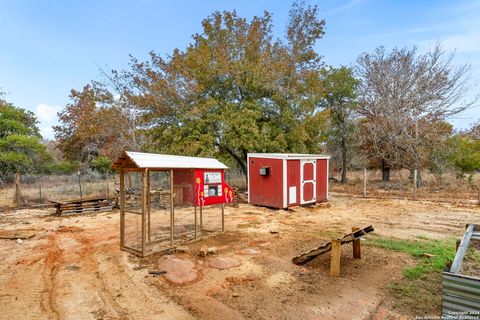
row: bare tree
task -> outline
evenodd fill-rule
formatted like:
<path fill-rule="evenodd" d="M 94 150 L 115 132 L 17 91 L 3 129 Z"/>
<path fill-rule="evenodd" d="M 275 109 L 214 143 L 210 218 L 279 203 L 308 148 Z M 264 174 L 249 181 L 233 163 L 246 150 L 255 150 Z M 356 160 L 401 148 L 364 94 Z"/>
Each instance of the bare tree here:
<path fill-rule="evenodd" d="M 479 99 L 467 100 L 469 65 L 453 66 L 454 53 L 446 53 L 438 43 L 432 50 L 420 55 L 416 47 L 399 49 L 395 48 L 390 52 L 386 52 L 385 48 L 379 47 L 372 53 L 364 53 L 357 60 L 356 74 L 361 82 L 358 89 L 358 99 L 359 103 L 358 112 L 366 118 L 363 123 L 370 146 L 370 156 L 381 159 L 387 166 L 394 165 L 403 167 L 411 170 L 420 170 L 425 164 L 428 154 L 435 145 L 440 132 L 436 132 L 443 126 L 435 125 L 444 121 L 450 117 L 468 108 Z"/>

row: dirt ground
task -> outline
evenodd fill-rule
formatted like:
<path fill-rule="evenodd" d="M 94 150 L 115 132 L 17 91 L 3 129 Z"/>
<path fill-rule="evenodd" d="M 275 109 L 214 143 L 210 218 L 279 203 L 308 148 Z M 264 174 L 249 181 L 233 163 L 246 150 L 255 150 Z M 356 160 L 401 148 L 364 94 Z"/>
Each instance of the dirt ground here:
<path fill-rule="evenodd" d="M 63 217 L 51 216 L 52 210 L 31 209 L 16 211 L 0 212 L 0 230 L 14 230 L 33 233 L 34 237 L 19 242 L 0 238 L 0 252 L 2 259 L 0 265 L 0 319 L 306 319 L 387 319 L 408 318 L 397 311 L 393 311 L 387 293 L 386 284 L 402 277 L 402 268 L 413 263 L 409 256 L 368 246 L 362 246 L 362 260 L 353 259 L 351 245 L 342 246 L 341 277 L 329 277 L 329 254 L 322 256 L 303 266 L 297 266 L 291 263 L 292 258 L 303 251 L 321 245 L 324 241 L 350 231 L 351 227 L 373 225 L 377 235 L 409 239 L 424 237 L 442 239 L 463 234 L 465 223 L 480 223 L 480 208 L 476 206 L 403 200 L 379 200 L 355 198 L 334 194 L 328 205 L 285 211 L 254 207 L 244 204 L 236 208 L 226 207 L 225 234 L 188 244 L 189 252 L 176 254 L 167 258 L 157 255 L 142 260 L 119 250 L 119 211 L 104 213 Z M 149 275 L 148 270 L 159 270 L 169 264 L 183 268 L 189 281 L 178 285 L 165 275 Z M 201 246 L 216 247 L 216 253 L 201 257 L 196 256 Z M 218 262 L 238 261 L 237 267 L 218 269 Z"/>

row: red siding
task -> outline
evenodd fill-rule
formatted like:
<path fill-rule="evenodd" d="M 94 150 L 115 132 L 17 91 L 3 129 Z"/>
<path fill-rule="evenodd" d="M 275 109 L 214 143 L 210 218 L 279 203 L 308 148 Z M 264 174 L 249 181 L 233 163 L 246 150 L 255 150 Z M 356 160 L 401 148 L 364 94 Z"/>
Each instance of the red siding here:
<path fill-rule="evenodd" d="M 195 196 L 193 188 L 194 188 L 194 169 L 175 169 L 173 176 L 173 181 L 175 192 L 181 192 L 183 193 L 175 198 L 176 204 L 185 204 L 192 205 L 194 204 Z"/>
<path fill-rule="evenodd" d="M 300 161 L 298 160 L 287 160 L 287 196 L 288 194 L 287 204 L 290 208 L 290 206 L 295 206 L 300 204 Z M 292 203 L 290 203 L 289 192 L 289 187 L 296 187 L 296 202 Z"/>
<path fill-rule="evenodd" d="M 317 167 L 316 188 L 317 195 L 316 198 L 317 202 L 320 202 L 327 201 L 327 181 L 328 177 L 327 166 L 327 161 L 329 160 L 324 159 L 320 159 L 318 160 L 317 161 Z"/>
<path fill-rule="evenodd" d="M 283 184 L 282 180 L 283 174 L 283 160 L 279 159 L 259 158 L 250 157 L 249 160 L 249 188 L 250 202 L 251 204 L 277 208 L 283 208 Z M 270 167 L 270 174 L 267 176 L 261 176 L 259 173 L 259 169 L 263 167 Z"/>

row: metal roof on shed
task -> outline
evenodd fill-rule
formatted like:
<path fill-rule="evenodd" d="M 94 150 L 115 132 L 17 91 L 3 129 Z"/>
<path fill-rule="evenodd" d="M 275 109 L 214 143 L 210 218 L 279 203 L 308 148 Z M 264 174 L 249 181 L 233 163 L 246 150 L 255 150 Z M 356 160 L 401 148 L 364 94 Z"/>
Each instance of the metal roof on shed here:
<path fill-rule="evenodd" d="M 248 153 L 247 156 L 250 157 L 264 158 L 283 159 L 289 159 L 293 160 L 304 159 L 330 159 L 330 156 L 326 155 L 314 154 L 309 154 L 287 153 Z"/>
<path fill-rule="evenodd" d="M 206 158 L 159 154 L 125 151 L 112 165 L 112 169 L 119 169 L 127 164 L 136 168 L 174 169 L 227 169 L 227 166 L 214 158 Z"/>

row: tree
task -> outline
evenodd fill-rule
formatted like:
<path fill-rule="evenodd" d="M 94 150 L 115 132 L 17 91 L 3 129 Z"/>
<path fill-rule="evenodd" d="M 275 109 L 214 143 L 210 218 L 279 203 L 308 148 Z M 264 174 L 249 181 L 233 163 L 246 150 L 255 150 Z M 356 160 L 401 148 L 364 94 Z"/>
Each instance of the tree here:
<path fill-rule="evenodd" d="M 90 164 L 91 169 L 100 173 L 104 175 L 110 172 L 111 172 L 111 170 L 112 160 L 107 157 L 103 156 L 101 156 L 92 160 Z"/>
<path fill-rule="evenodd" d="M 455 135 L 449 139 L 450 152 L 448 156 L 448 159 L 453 167 L 457 170 L 459 178 L 464 178 L 466 173 L 472 175 L 475 171 L 480 170 L 480 140 L 471 138 L 467 135 Z"/>
<path fill-rule="evenodd" d="M 317 18 L 317 6 L 309 7 L 293 4 L 285 41 L 273 40 L 271 15 L 267 12 L 248 21 L 238 16 L 236 12 L 215 12 L 202 22 L 203 33 L 193 35 L 193 42 L 183 51 L 176 49 L 170 57 L 163 58 L 154 52 L 150 53 L 150 61 L 142 62 L 132 58 L 130 70 L 119 72 L 114 71 L 110 78 L 114 86 L 131 105 L 140 110 L 141 124 L 149 135 L 151 144 L 144 149 L 170 153 L 203 156 L 214 156 L 239 167 L 247 174 L 246 152 L 318 152 L 322 140 L 321 129 L 326 121 L 326 113 L 318 109 L 323 93 L 320 72 L 323 66 L 318 55 L 314 50 L 315 42 L 323 36 L 324 21 Z"/>
<path fill-rule="evenodd" d="M 132 130 L 131 122 L 132 118 L 122 106 L 122 101 L 116 99 L 102 84 L 93 83 L 85 86 L 82 91 L 72 90 L 70 97 L 72 101 L 59 115 L 60 125 L 54 127 L 57 146 L 63 153 L 67 160 L 79 161 L 83 163 L 88 163 L 98 156 L 106 156 L 112 159 L 117 157 L 125 149 L 136 151 L 139 147 L 135 140 L 140 131 L 138 127 Z"/>
<path fill-rule="evenodd" d="M 355 135 L 356 129 L 355 116 L 354 112 L 356 107 L 356 89 L 358 85 L 358 80 L 353 77 L 352 70 L 346 67 L 341 67 L 337 69 L 333 68 L 323 70 L 323 84 L 325 92 L 324 102 L 324 106 L 330 113 L 330 128 L 328 138 L 329 149 L 335 157 L 339 157 L 341 162 L 342 172 L 341 183 L 347 183 L 347 171 L 357 140 Z"/>
<path fill-rule="evenodd" d="M 468 135 L 472 137 L 473 139 L 480 140 L 480 121 L 477 121 L 476 123 L 472 125 L 472 126 L 468 132 Z"/>
<path fill-rule="evenodd" d="M 438 123 L 443 122 L 448 118 L 466 109 L 476 101 L 467 101 L 465 97 L 468 88 L 467 81 L 469 66 L 465 65 L 455 68 L 452 64 L 453 54 L 447 54 L 438 43 L 432 51 L 423 54 L 419 54 L 416 47 L 399 49 L 395 48 L 391 52 L 387 52 L 383 47 L 378 48 L 372 53 L 362 54 L 357 61 L 356 74 L 360 80 L 359 91 L 359 113 L 367 119 L 363 122 L 371 147 L 369 156 L 379 158 L 389 166 L 396 165 L 412 170 L 421 170 L 426 164 L 430 150 L 436 145 Z"/>
<path fill-rule="evenodd" d="M 16 107 L 12 104 L 0 98 L 0 179 L 5 180 L 12 179 L 15 172 L 26 173 L 39 173 L 44 171 L 48 166 L 52 160 L 46 151 L 46 147 L 41 142 L 41 136 L 37 124 L 37 120 L 34 114 L 21 108 Z"/>

